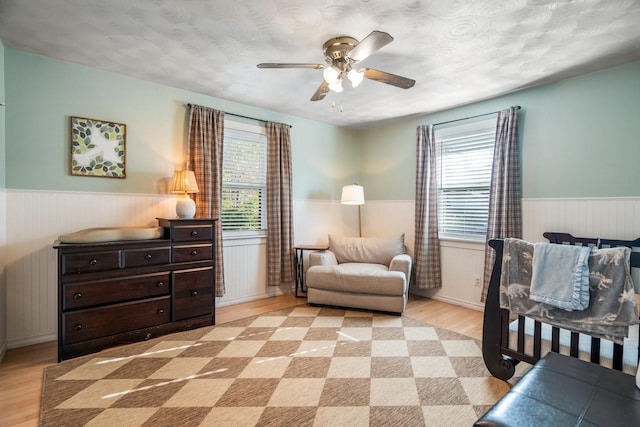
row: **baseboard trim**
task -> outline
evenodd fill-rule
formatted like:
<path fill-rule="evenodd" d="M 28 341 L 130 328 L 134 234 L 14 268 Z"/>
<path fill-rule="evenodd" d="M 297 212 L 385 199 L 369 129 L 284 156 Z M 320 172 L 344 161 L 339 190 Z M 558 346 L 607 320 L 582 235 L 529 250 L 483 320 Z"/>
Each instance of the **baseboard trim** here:
<path fill-rule="evenodd" d="M 7 352 L 7 341 L 3 342 L 1 347 L 0 348 L 0 363 L 2 363 Z"/>
<path fill-rule="evenodd" d="M 277 296 L 281 296 L 291 292 L 283 292 L 280 288 L 276 287 L 272 287 L 268 288 L 269 292 L 248 296 L 241 297 L 224 301 L 216 301 L 216 307 L 223 307 L 242 303 L 254 301 Z"/>
<path fill-rule="evenodd" d="M 22 339 L 9 340 L 7 343 L 7 349 L 11 349 L 23 347 L 41 343 L 53 341 L 57 341 L 58 338 L 56 333 L 48 334 L 31 337 L 21 338 Z"/>
<path fill-rule="evenodd" d="M 411 289 L 410 292 L 415 295 L 436 300 L 455 305 L 471 309 L 478 311 L 484 311 L 484 304 L 471 302 L 464 300 L 459 299 L 446 296 L 439 295 L 439 289 Z"/>
<path fill-rule="evenodd" d="M 484 304 L 473 303 L 466 301 L 458 299 L 445 296 L 441 296 L 436 294 L 436 295 L 431 296 L 431 298 L 440 301 L 454 305 L 456 305 L 482 312 L 484 311 Z"/>

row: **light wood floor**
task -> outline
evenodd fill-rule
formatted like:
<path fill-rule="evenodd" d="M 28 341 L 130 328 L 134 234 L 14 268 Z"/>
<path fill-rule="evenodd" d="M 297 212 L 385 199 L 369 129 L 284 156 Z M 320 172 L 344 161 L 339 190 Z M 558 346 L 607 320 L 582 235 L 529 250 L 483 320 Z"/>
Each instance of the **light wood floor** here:
<path fill-rule="evenodd" d="M 43 369 L 57 362 L 57 342 L 48 342 L 31 346 L 9 350 L 0 366 L 0 426 L 37 426 L 42 385 Z M 477 311 L 429 299 L 411 296 L 404 314 L 415 319 L 451 330 L 481 340 L 482 330 L 482 313 Z M 306 304 L 306 298 L 296 298 L 292 295 L 285 295 L 216 309 L 216 323 L 220 324 L 250 316 L 293 306 Z"/>

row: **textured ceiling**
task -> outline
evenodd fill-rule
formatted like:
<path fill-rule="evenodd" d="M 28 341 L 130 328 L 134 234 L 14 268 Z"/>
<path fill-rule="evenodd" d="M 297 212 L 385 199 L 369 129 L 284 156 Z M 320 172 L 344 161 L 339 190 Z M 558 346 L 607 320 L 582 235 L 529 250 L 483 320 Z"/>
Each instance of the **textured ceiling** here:
<path fill-rule="evenodd" d="M 358 130 L 394 118 L 432 112 L 528 87 L 640 59 L 640 0 L 576 0 L 572 1 L 526 0 L 293 0 L 0 0 L 0 39 L 5 46 L 217 97 Z M 413 88 L 406 90 L 366 79 L 356 90 L 346 84 L 342 94 L 331 93 L 321 102 L 308 101 L 322 81 L 322 69 L 257 69 L 257 62 L 323 62 L 322 45 L 329 38 L 344 35 L 362 39 L 374 30 L 386 31 L 395 40 L 359 64 L 417 80 Z"/>

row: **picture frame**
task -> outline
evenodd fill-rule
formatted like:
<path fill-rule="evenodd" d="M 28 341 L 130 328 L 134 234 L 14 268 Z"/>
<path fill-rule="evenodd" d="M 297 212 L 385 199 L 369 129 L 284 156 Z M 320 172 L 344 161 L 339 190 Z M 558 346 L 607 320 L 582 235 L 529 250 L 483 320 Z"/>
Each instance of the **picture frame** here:
<path fill-rule="evenodd" d="M 126 179 L 126 124 L 103 120 L 74 116 L 70 116 L 71 151 L 70 166 L 72 176 L 81 176 L 116 178 Z"/>

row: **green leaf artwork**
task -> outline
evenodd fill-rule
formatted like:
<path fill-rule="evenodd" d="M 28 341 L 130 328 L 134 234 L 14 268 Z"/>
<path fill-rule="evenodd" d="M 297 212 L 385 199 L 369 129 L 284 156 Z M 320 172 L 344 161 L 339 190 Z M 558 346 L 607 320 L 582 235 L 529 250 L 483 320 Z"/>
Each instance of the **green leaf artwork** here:
<path fill-rule="evenodd" d="M 102 120 L 78 117 L 71 117 L 71 174 L 78 176 L 125 178 L 125 159 L 126 125 Z"/>

